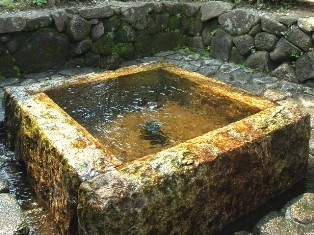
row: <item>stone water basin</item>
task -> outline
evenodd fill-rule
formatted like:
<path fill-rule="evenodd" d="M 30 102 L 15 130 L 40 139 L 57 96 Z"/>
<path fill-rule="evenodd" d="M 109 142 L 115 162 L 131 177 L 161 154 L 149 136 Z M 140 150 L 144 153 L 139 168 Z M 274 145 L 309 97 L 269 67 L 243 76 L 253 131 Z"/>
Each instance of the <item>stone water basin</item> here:
<path fill-rule="evenodd" d="M 268 100 L 250 94 L 242 90 L 192 72 L 184 70 L 167 62 L 156 62 L 66 80 L 62 79 L 21 87 L 6 88 L 5 99 L 6 114 L 5 119 L 8 146 L 13 149 L 20 160 L 25 164 L 29 179 L 36 192 L 53 214 L 62 234 L 208 234 L 218 231 L 228 224 L 304 178 L 306 173 L 309 150 L 310 124 L 309 116 L 293 108 L 279 106 Z"/>

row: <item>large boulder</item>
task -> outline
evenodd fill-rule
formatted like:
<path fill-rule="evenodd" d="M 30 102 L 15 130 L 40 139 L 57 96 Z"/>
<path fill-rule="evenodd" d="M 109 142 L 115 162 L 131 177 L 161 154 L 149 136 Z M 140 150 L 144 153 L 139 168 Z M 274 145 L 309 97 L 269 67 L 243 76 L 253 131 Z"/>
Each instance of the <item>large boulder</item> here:
<path fill-rule="evenodd" d="M 299 28 L 295 25 L 293 26 L 292 26 L 288 29 L 288 33 L 287 40 L 289 41 L 300 48 L 305 51 L 309 51 L 313 46 L 312 38 L 307 34 L 305 33 Z"/>
<path fill-rule="evenodd" d="M 137 4 L 130 7 L 127 5 L 126 7 L 122 7 L 121 9 L 122 19 L 127 22 L 133 25 L 135 25 L 143 19 L 143 18 L 146 19 L 148 13 L 152 12 L 154 9 L 154 4 L 152 3 L 137 3 Z"/>
<path fill-rule="evenodd" d="M 203 53 L 207 50 L 206 49 L 205 47 L 201 36 L 196 36 L 192 37 L 188 37 L 186 41 L 187 46 L 193 50 L 199 52 L 199 53 Z"/>
<path fill-rule="evenodd" d="M 94 54 L 108 55 L 112 54 L 112 50 L 114 45 L 114 41 L 111 37 L 104 35 L 98 39 L 98 40 L 93 43 L 92 48 L 92 52 L 96 53 Z"/>
<path fill-rule="evenodd" d="M 114 34 L 115 40 L 118 42 L 133 42 L 135 40 L 136 36 L 136 31 L 128 24 L 124 22 L 123 22 L 118 29 Z"/>
<path fill-rule="evenodd" d="M 148 26 L 147 31 L 148 29 L 149 34 L 155 34 L 164 30 L 168 27 L 169 15 L 169 13 L 162 13 L 158 14 L 153 14 L 148 20 Z"/>
<path fill-rule="evenodd" d="M 220 15 L 226 12 L 231 10 L 234 6 L 234 4 L 226 2 L 218 1 L 210 1 L 210 2 L 202 4 L 201 7 L 201 19 L 202 21 L 206 21 L 219 16 Z"/>
<path fill-rule="evenodd" d="M 106 5 L 96 5 L 98 6 L 88 7 L 81 7 L 83 8 L 79 9 L 79 13 L 82 17 L 86 19 L 103 18 L 109 17 L 113 15 L 114 13 L 113 9 L 110 6 Z"/>
<path fill-rule="evenodd" d="M 301 54 L 302 52 L 300 49 L 282 37 L 277 43 L 275 48 L 270 54 L 271 59 L 275 62 L 282 62 L 287 61 Z"/>
<path fill-rule="evenodd" d="M 196 15 L 196 16 L 191 17 L 190 21 L 191 25 L 190 23 L 190 28 L 188 32 L 189 34 L 193 36 L 197 36 L 201 34 L 204 27 L 204 23 L 201 20 L 201 19 L 200 15 Z"/>
<path fill-rule="evenodd" d="M 169 31 L 171 32 L 163 32 L 155 35 L 152 39 L 153 50 L 156 52 L 169 50 L 173 50 L 173 48 L 176 48 L 185 44 L 185 43 L 182 36 L 179 32 L 173 32 Z"/>
<path fill-rule="evenodd" d="M 218 28 L 219 26 L 217 18 L 216 20 L 211 20 L 207 22 L 202 32 L 202 38 L 204 45 L 209 46 L 214 35 L 214 33 Z"/>
<path fill-rule="evenodd" d="M 71 50 L 71 54 L 75 56 L 78 56 L 83 54 L 89 50 L 92 46 L 92 44 L 91 39 L 87 38 L 79 42 L 72 44 Z"/>
<path fill-rule="evenodd" d="M 233 41 L 236 47 L 241 55 L 245 55 L 249 53 L 254 46 L 254 38 L 247 34 L 244 35 L 236 36 L 233 38 Z"/>
<path fill-rule="evenodd" d="M 75 15 L 68 20 L 66 24 L 66 30 L 67 34 L 72 41 L 79 41 L 84 39 L 89 33 L 91 29 L 91 23 L 85 19 L 77 15 Z"/>
<path fill-rule="evenodd" d="M 286 204 L 282 211 L 285 215 L 285 218 L 290 220 L 298 224 L 302 224 L 305 231 L 312 232 L 313 232 L 314 226 L 314 193 L 304 193 Z"/>
<path fill-rule="evenodd" d="M 1 13 L 0 16 L 0 33 L 5 33 L 18 32 L 22 30 L 26 25 L 26 21 L 23 17 L 16 14 L 10 13 Z"/>
<path fill-rule="evenodd" d="M 232 36 L 222 29 L 219 29 L 215 34 L 211 42 L 211 53 L 210 51 L 211 57 L 212 57 L 216 59 L 220 59 L 225 61 L 229 61 L 230 57 L 231 51 L 233 44 Z"/>
<path fill-rule="evenodd" d="M 104 33 L 104 26 L 103 22 L 101 22 L 92 27 L 91 32 L 91 37 L 94 41 L 95 40 L 101 37 Z"/>
<path fill-rule="evenodd" d="M 256 13 L 252 11 L 239 9 L 237 10 L 231 11 L 221 15 L 217 18 L 221 26 L 228 32 L 232 35 L 239 35 L 247 33 L 256 25 L 258 24 L 260 20 L 260 16 Z"/>
<path fill-rule="evenodd" d="M 307 18 L 300 18 L 297 23 L 298 27 L 302 29 L 304 31 L 308 33 L 314 32 L 314 17 L 309 17 Z"/>
<path fill-rule="evenodd" d="M 284 24 L 280 23 L 279 19 L 275 18 L 277 17 L 271 16 L 266 15 L 261 17 L 261 24 L 262 30 L 263 30 L 269 33 L 274 34 L 278 36 L 282 36 L 282 35 L 286 30 L 287 32 L 287 28 Z"/>
<path fill-rule="evenodd" d="M 67 14 L 65 10 L 61 9 L 59 10 L 57 10 L 51 13 L 51 16 L 53 20 L 55 26 L 59 32 L 63 31 L 65 27 L 68 15 Z"/>
<path fill-rule="evenodd" d="M 303 82 L 304 81 L 310 79 L 314 79 L 314 51 L 310 51 L 312 52 L 308 52 L 299 57 L 296 62 L 296 75 L 299 81 Z"/>
<path fill-rule="evenodd" d="M 255 46 L 258 50 L 271 51 L 274 49 L 278 40 L 278 37 L 272 34 L 265 32 L 260 32 L 255 35 Z"/>
<path fill-rule="evenodd" d="M 250 55 L 246 61 L 246 65 L 249 67 L 257 70 L 260 71 L 268 72 L 272 70 L 272 63 L 269 56 L 269 53 L 264 51 L 258 51 Z"/>
<path fill-rule="evenodd" d="M 39 30 L 33 34 L 22 44 L 20 48 L 16 51 L 15 56 L 17 66 L 22 70 L 26 72 L 32 72 L 41 71 L 46 69 L 57 68 L 61 67 L 67 59 L 68 55 L 69 47 L 69 42 L 68 38 L 64 35 L 52 30 Z"/>
<path fill-rule="evenodd" d="M 296 82 L 295 70 L 294 69 L 289 63 L 285 62 L 285 63 L 280 64 L 277 68 L 272 71 L 271 75 L 279 78 L 282 79 L 292 82 Z"/>
<path fill-rule="evenodd" d="M 289 235 L 304 235 L 303 231 L 296 224 L 289 220 L 286 220 L 282 215 L 278 213 L 273 211 L 268 214 L 261 219 L 255 227 L 253 231 L 253 234 L 263 234 Z"/>
<path fill-rule="evenodd" d="M 25 14 L 26 24 L 26 25 L 23 30 L 24 31 L 30 31 L 42 28 L 46 28 L 50 26 L 52 22 L 52 18 L 48 12 L 41 10 L 43 11 L 32 11 Z"/>
<path fill-rule="evenodd" d="M 14 235 L 18 234 L 21 235 L 25 235 L 29 234 L 29 229 L 27 223 L 26 218 L 21 209 L 17 201 L 14 197 L 14 196 L 8 193 L 0 193 L 0 234 L 10 235 Z"/>

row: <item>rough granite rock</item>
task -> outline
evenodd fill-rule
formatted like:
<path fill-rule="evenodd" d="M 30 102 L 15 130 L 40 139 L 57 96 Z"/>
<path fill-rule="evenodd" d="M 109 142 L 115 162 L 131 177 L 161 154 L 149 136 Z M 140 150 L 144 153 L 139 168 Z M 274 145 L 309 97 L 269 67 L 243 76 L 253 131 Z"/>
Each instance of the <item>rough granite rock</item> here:
<path fill-rule="evenodd" d="M 273 211 L 274 212 L 271 212 L 261 219 L 255 227 L 253 231 L 253 234 L 269 235 L 304 235 L 303 231 L 295 224 L 291 221 L 290 220 L 286 220 L 283 216 L 278 213 Z"/>
<path fill-rule="evenodd" d="M 241 64 L 243 64 L 245 61 L 246 57 L 242 55 L 238 49 L 236 48 L 238 47 L 233 46 L 235 47 L 232 47 L 230 58 L 230 61 L 234 63 Z"/>
<path fill-rule="evenodd" d="M 247 10 L 237 9 L 239 10 L 234 10 L 223 14 L 218 17 L 218 20 L 221 26 L 222 27 L 232 35 L 239 35 L 247 33 L 256 25 L 258 24 L 260 20 L 260 16 L 256 13 L 252 11 L 248 10 Z"/>
<path fill-rule="evenodd" d="M 201 35 L 202 31 L 204 27 L 204 23 L 201 19 L 200 15 L 198 16 L 199 15 L 192 17 L 190 20 L 190 28 L 188 32 L 189 34 L 193 36 L 197 36 Z"/>
<path fill-rule="evenodd" d="M 123 22 L 118 29 L 114 34 L 115 40 L 118 42 L 133 42 L 136 38 L 136 32 L 132 27 L 132 26 L 124 22 Z"/>
<path fill-rule="evenodd" d="M 309 17 L 307 18 L 303 18 L 299 19 L 297 24 L 298 26 L 299 27 L 306 32 L 310 33 L 313 32 L 314 32 L 314 17 Z"/>
<path fill-rule="evenodd" d="M 147 25 L 147 29 L 149 34 L 155 34 L 159 32 L 163 31 L 168 27 L 169 17 L 169 13 L 158 13 L 160 14 L 155 14 L 148 19 L 145 23 Z"/>
<path fill-rule="evenodd" d="M 71 50 L 71 54 L 75 56 L 77 56 L 83 54 L 89 50 L 92 47 L 92 43 L 91 39 L 87 38 L 83 40 L 74 44 L 72 44 Z"/>
<path fill-rule="evenodd" d="M 80 16 L 81 16 L 86 19 L 103 18 L 109 17 L 113 15 L 114 13 L 114 11 L 110 6 L 106 5 L 97 5 L 99 6 L 89 7 L 84 7 L 80 8 L 78 12 L 79 12 Z"/>
<path fill-rule="evenodd" d="M 8 193 L 0 193 L 0 234 L 7 235 L 25 235 L 29 234 L 29 230 L 25 215 L 23 213 L 17 201 L 14 197 L 14 196 Z"/>
<path fill-rule="evenodd" d="M 114 45 L 114 40 L 112 38 L 105 35 L 103 35 L 93 43 L 92 48 L 92 52 L 97 54 L 106 55 L 110 55 L 112 53 L 112 49 Z"/>
<path fill-rule="evenodd" d="M 51 16 L 53 20 L 54 24 L 59 32 L 63 31 L 65 27 L 68 15 L 65 10 L 61 9 L 59 10 L 57 10 L 51 13 Z"/>
<path fill-rule="evenodd" d="M 296 64 L 296 75 L 298 80 L 302 82 L 309 79 L 314 79 L 314 51 L 310 51 L 302 55 L 297 59 Z"/>
<path fill-rule="evenodd" d="M 26 19 L 23 17 L 16 14 L 10 13 L 1 13 L 0 18 L 0 33 L 5 33 L 18 32 L 22 30 L 26 25 Z"/>
<path fill-rule="evenodd" d="M 247 204 L 248 197 L 257 201 L 260 194 L 256 194 L 256 186 L 264 183 L 267 188 L 271 188 L 268 180 L 274 176 L 265 176 L 265 171 L 259 172 L 258 166 L 265 164 L 265 158 L 261 159 L 254 154 L 254 158 L 257 162 L 247 160 L 251 151 L 255 152 L 258 145 L 263 150 L 265 142 L 253 142 L 247 153 L 243 148 L 232 155 L 227 150 L 221 159 L 210 157 L 215 148 L 205 148 L 209 142 L 196 145 L 203 146 L 202 150 L 207 149 L 204 159 L 210 159 L 211 164 L 198 164 L 194 154 L 200 153 L 195 149 L 193 152 L 193 142 L 187 144 L 191 149 L 187 153 L 183 144 L 175 150 L 171 149 L 156 154 L 153 158 L 129 164 L 119 170 L 112 170 L 83 183 L 80 187 L 78 211 L 80 232 L 93 233 L 100 230 L 107 234 L 123 231 L 127 233 L 150 234 L 169 234 L 173 233 L 182 234 L 211 234 L 221 226 L 221 221 L 230 216 L 234 213 L 235 208 L 244 208 Z M 285 156 L 277 148 L 277 140 L 282 139 L 282 134 L 288 129 L 284 129 L 266 139 L 276 142 L 270 146 L 274 150 L 269 151 L 276 156 Z M 244 196 L 239 193 L 228 194 L 228 192 L 236 192 L 240 188 L 249 194 Z M 243 134 L 229 130 L 234 138 Z M 279 173 L 282 177 L 287 176 L 282 168 Z M 232 179 L 227 179 L 226 174 L 232 174 Z M 293 161 L 289 161 L 290 167 L 294 165 Z M 263 224 L 260 226 L 263 230 L 267 230 Z M 262 180 L 256 180 L 263 174 Z M 289 223 L 284 223 L 283 226 L 287 225 L 291 227 Z M 283 167 L 280 162 L 277 167 Z M 281 140 L 280 145 L 286 141 Z M 260 128 L 265 128 L 262 123 Z M 239 177 L 236 172 L 241 172 Z M 272 160 L 270 164 L 276 164 Z M 251 198 L 252 192 L 255 196 Z M 221 144 L 221 139 L 217 140 Z"/>
<path fill-rule="evenodd" d="M 254 46 L 254 38 L 247 34 L 243 34 L 245 35 L 235 36 L 233 39 L 233 41 L 234 43 L 241 55 L 245 55 L 249 53 L 250 53 Z"/>
<path fill-rule="evenodd" d="M 42 28 L 46 28 L 50 26 L 52 22 L 52 18 L 49 13 L 43 10 L 44 11 L 32 11 L 25 14 L 26 24 L 26 25 L 23 29 L 23 31 L 30 31 Z"/>
<path fill-rule="evenodd" d="M 8 180 L 2 179 L 0 179 L 0 193 L 9 193 L 9 184 Z M 1 163 L 0 165 L 1 167 Z"/>
<path fill-rule="evenodd" d="M 230 59 L 230 55 L 233 44 L 232 36 L 224 30 L 222 29 L 218 29 L 213 38 L 211 42 L 211 47 L 210 56 L 216 59 L 221 59 L 225 61 L 227 61 Z"/>
<path fill-rule="evenodd" d="M 255 35 L 255 45 L 256 49 L 260 50 L 271 51 L 274 49 L 278 40 L 278 37 L 272 34 L 265 32 L 260 32 Z"/>
<path fill-rule="evenodd" d="M 63 65 L 67 58 L 69 49 L 69 42 L 66 36 L 57 32 L 53 30 L 45 30 L 41 31 L 38 31 L 33 34 L 24 42 L 15 53 L 15 57 L 17 66 L 22 70 L 26 72 L 33 72 L 42 70 L 46 69 L 57 68 Z M 42 45 L 39 48 L 38 45 Z"/>
<path fill-rule="evenodd" d="M 314 193 L 306 193 L 299 196 L 286 204 L 282 211 L 285 215 L 285 218 L 293 221 L 306 227 L 307 226 L 313 226 L 314 224 Z"/>
<path fill-rule="evenodd" d="M 313 42 L 311 36 L 305 33 L 299 28 L 295 25 L 289 28 L 287 34 L 288 34 L 287 39 L 289 41 L 293 44 L 300 48 L 304 51 L 306 51 L 306 52 L 310 50 L 310 48 L 313 48 Z"/>
<path fill-rule="evenodd" d="M 215 32 L 219 27 L 218 21 L 217 19 L 213 19 L 215 20 L 208 21 L 205 26 L 202 32 L 202 36 L 203 42 L 205 46 L 209 46 L 214 35 L 213 32 Z"/>
<path fill-rule="evenodd" d="M 234 6 L 234 4 L 226 2 L 218 1 L 210 1 L 210 2 L 202 4 L 201 7 L 201 19 L 202 21 L 206 21 L 216 17 L 226 12 L 231 10 Z"/>
<path fill-rule="evenodd" d="M 103 35 L 105 31 L 104 30 L 104 26 L 103 22 L 101 22 L 97 24 L 93 26 L 92 25 L 91 33 L 91 37 L 94 41 L 95 40 L 99 38 Z"/>
<path fill-rule="evenodd" d="M 186 43 L 188 47 L 195 51 L 200 53 L 204 53 L 206 49 L 203 43 L 202 38 L 201 36 L 197 36 L 193 37 L 189 37 L 186 39 Z"/>
<path fill-rule="evenodd" d="M 278 36 L 282 36 L 284 32 L 288 31 L 287 30 L 287 26 L 286 26 L 278 21 L 280 20 L 278 19 L 274 16 L 271 16 L 265 15 L 261 17 L 261 24 L 262 30 L 263 30 L 269 33 L 274 34 Z"/>
<path fill-rule="evenodd" d="M 85 19 L 77 15 L 74 16 L 67 20 L 66 29 L 67 34 L 72 41 L 79 41 L 84 39 L 89 33 L 91 29 L 91 23 Z"/>
<path fill-rule="evenodd" d="M 280 64 L 278 67 L 271 72 L 271 75 L 279 78 L 282 79 L 292 82 L 298 82 L 296 78 L 295 71 L 293 67 L 288 63 L 287 62 Z"/>
<path fill-rule="evenodd" d="M 126 7 L 121 9 L 122 19 L 129 23 L 133 25 L 135 25 L 143 19 L 146 19 L 147 14 L 153 11 L 154 9 L 154 4 L 152 3 L 138 3 L 131 8 L 126 6 Z"/>
<path fill-rule="evenodd" d="M 249 56 L 246 61 L 246 65 L 251 68 L 258 70 L 258 71 L 269 72 L 271 71 L 273 66 L 268 52 L 264 51 L 257 51 Z"/>
<path fill-rule="evenodd" d="M 292 58 L 294 58 L 300 55 L 302 52 L 300 49 L 282 37 L 283 38 L 280 38 L 276 45 L 275 49 L 271 52 L 270 53 L 270 57 L 274 62 L 278 63 L 286 61 Z"/>
<path fill-rule="evenodd" d="M 183 4 L 182 8 L 182 12 L 185 16 L 190 17 L 191 17 L 195 15 L 200 12 L 200 8 L 201 8 L 200 4 Z M 176 14 L 179 12 L 174 13 Z"/>

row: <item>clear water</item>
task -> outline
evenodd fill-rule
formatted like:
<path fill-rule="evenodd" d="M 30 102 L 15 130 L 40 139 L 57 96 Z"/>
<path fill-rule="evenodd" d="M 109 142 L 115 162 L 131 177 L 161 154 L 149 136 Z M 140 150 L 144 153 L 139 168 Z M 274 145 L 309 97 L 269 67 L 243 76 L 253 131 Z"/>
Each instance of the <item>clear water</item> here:
<path fill-rule="evenodd" d="M 172 75 L 160 70 L 139 73 L 90 84 L 75 85 L 46 91 L 47 95 L 93 135 L 118 158 L 124 162 L 133 160 L 162 150 L 198 136 L 243 118 L 259 111 L 243 104 L 236 103 L 223 97 L 218 97 L 211 93 L 206 91 L 197 84 L 185 79 Z M 152 135 L 147 134 L 143 128 L 148 122 L 156 122 L 161 124 L 159 132 Z"/>
<path fill-rule="evenodd" d="M 44 235 L 59 235 L 57 228 L 50 214 L 38 199 L 35 194 L 30 185 L 28 184 L 24 166 L 17 162 L 13 152 L 7 150 L 3 143 L 3 139 L 0 138 L 0 178 L 8 180 L 9 184 L 9 189 L 10 193 L 14 195 L 25 214 L 26 215 L 30 230 L 29 235 L 35 235 L 33 234 Z"/>

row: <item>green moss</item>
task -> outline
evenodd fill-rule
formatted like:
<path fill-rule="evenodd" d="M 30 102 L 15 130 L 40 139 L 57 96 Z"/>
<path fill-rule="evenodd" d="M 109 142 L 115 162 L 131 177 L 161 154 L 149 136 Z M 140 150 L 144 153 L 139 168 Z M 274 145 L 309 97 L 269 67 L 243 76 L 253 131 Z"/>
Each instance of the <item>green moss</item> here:
<path fill-rule="evenodd" d="M 108 55 L 112 54 L 112 49 L 114 45 L 114 42 L 112 38 L 105 35 L 101 37 L 97 40 L 97 41 L 93 43 L 92 48 L 92 52 L 93 52 L 97 54 Z"/>
<path fill-rule="evenodd" d="M 131 57 L 133 57 L 134 53 L 134 47 L 132 43 L 118 43 L 114 46 L 113 53 L 118 55 L 122 58 L 127 59 Z"/>
<path fill-rule="evenodd" d="M 117 30 L 121 23 L 120 18 L 116 15 L 114 15 L 109 18 L 104 20 L 103 25 L 104 23 L 104 28 L 105 32 L 113 32 Z"/>
<path fill-rule="evenodd" d="M 180 26 L 181 14 L 179 13 L 175 15 L 170 17 L 169 20 L 169 28 L 170 30 L 174 30 L 179 29 Z"/>

